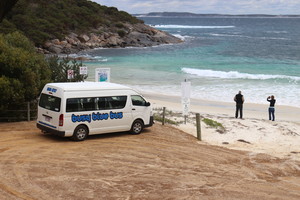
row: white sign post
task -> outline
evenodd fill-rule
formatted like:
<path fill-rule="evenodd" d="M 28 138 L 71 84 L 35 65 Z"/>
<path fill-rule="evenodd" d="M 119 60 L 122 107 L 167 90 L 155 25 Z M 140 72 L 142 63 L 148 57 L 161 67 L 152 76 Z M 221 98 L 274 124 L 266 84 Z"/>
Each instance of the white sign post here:
<path fill-rule="evenodd" d="M 186 120 L 189 113 L 190 100 L 191 88 L 191 82 L 188 82 L 186 81 L 181 83 L 182 95 L 182 100 L 181 98 L 182 102 L 183 110 L 183 115 L 185 118 L 185 122 L 186 124 Z"/>
<path fill-rule="evenodd" d="M 69 80 L 74 78 L 74 70 L 67 70 L 67 77 Z"/>
<path fill-rule="evenodd" d="M 88 68 L 85 66 L 81 67 L 80 68 L 80 75 L 87 75 L 88 73 Z"/>
<path fill-rule="evenodd" d="M 96 68 L 95 73 L 95 82 L 110 82 L 110 68 Z"/>

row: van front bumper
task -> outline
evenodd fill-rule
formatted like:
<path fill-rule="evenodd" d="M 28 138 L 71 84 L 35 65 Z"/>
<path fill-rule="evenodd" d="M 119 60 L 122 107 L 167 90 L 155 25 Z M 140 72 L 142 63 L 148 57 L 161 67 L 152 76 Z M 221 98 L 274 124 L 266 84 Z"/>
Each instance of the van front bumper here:
<path fill-rule="evenodd" d="M 53 129 L 41 124 L 37 123 L 37 128 L 38 128 L 44 132 L 45 132 L 56 135 L 63 137 L 65 137 L 65 131 L 60 131 Z"/>
<path fill-rule="evenodd" d="M 152 116 L 150 116 L 150 120 L 148 125 L 145 125 L 145 127 L 151 127 L 154 123 L 154 117 Z"/>

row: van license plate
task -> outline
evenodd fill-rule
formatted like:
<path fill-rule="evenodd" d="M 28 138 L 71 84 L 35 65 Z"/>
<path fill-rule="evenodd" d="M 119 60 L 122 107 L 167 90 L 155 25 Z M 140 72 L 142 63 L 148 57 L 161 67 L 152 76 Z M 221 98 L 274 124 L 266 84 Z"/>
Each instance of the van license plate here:
<path fill-rule="evenodd" d="M 52 117 L 45 116 L 45 121 L 50 122 L 51 118 Z"/>

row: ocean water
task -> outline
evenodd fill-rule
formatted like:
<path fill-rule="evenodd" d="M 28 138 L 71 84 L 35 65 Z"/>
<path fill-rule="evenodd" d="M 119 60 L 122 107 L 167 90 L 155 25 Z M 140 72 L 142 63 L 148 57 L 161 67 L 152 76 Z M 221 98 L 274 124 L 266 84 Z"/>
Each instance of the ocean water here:
<path fill-rule="evenodd" d="M 183 39 L 184 43 L 143 48 L 98 49 L 81 52 L 79 56 L 85 56 L 95 59 L 84 63 L 89 69 L 89 80 L 94 81 L 95 68 L 111 68 L 111 81 L 133 87 L 144 92 L 151 92 L 181 96 L 181 82 L 185 80 L 191 81 L 192 89 L 191 97 L 198 99 L 232 102 L 235 95 L 240 89 L 244 95 L 246 102 L 257 103 L 266 103 L 267 96 L 274 95 L 277 100 L 277 105 L 287 105 L 300 107 L 300 18 L 241 18 L 235 17 L 219 18 L 215 17 L 187 18 L 170 18 L 148 17 L 142 19 L 149 25 L 172 34 Z"/>

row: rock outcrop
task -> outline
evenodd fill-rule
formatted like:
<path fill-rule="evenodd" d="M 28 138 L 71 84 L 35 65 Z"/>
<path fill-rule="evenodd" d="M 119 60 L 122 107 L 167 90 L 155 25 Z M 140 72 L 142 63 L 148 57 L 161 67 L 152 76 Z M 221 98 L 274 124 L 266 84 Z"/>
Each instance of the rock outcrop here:
<path fill-rule="evenodd" d="M 88 32 L 90 33 L 81 34 L 71 33 L 64 38 L 63 40 L 55 39 L 46 42 L 43 47 L 39 49 L 42 53 L 59 54 L 70 54 L 79 52 L 79 51 L 96 48 L 110 48 L 135 47 L 144 47 L 165 44 L 179 43 L 183 41 L 182 40 L 170 34 L 156 29 L 144 24 L 141 23 L 137 24 L 124 24 L 124 27 L 114 32 L 108 31 L 101 28 Z"/>

